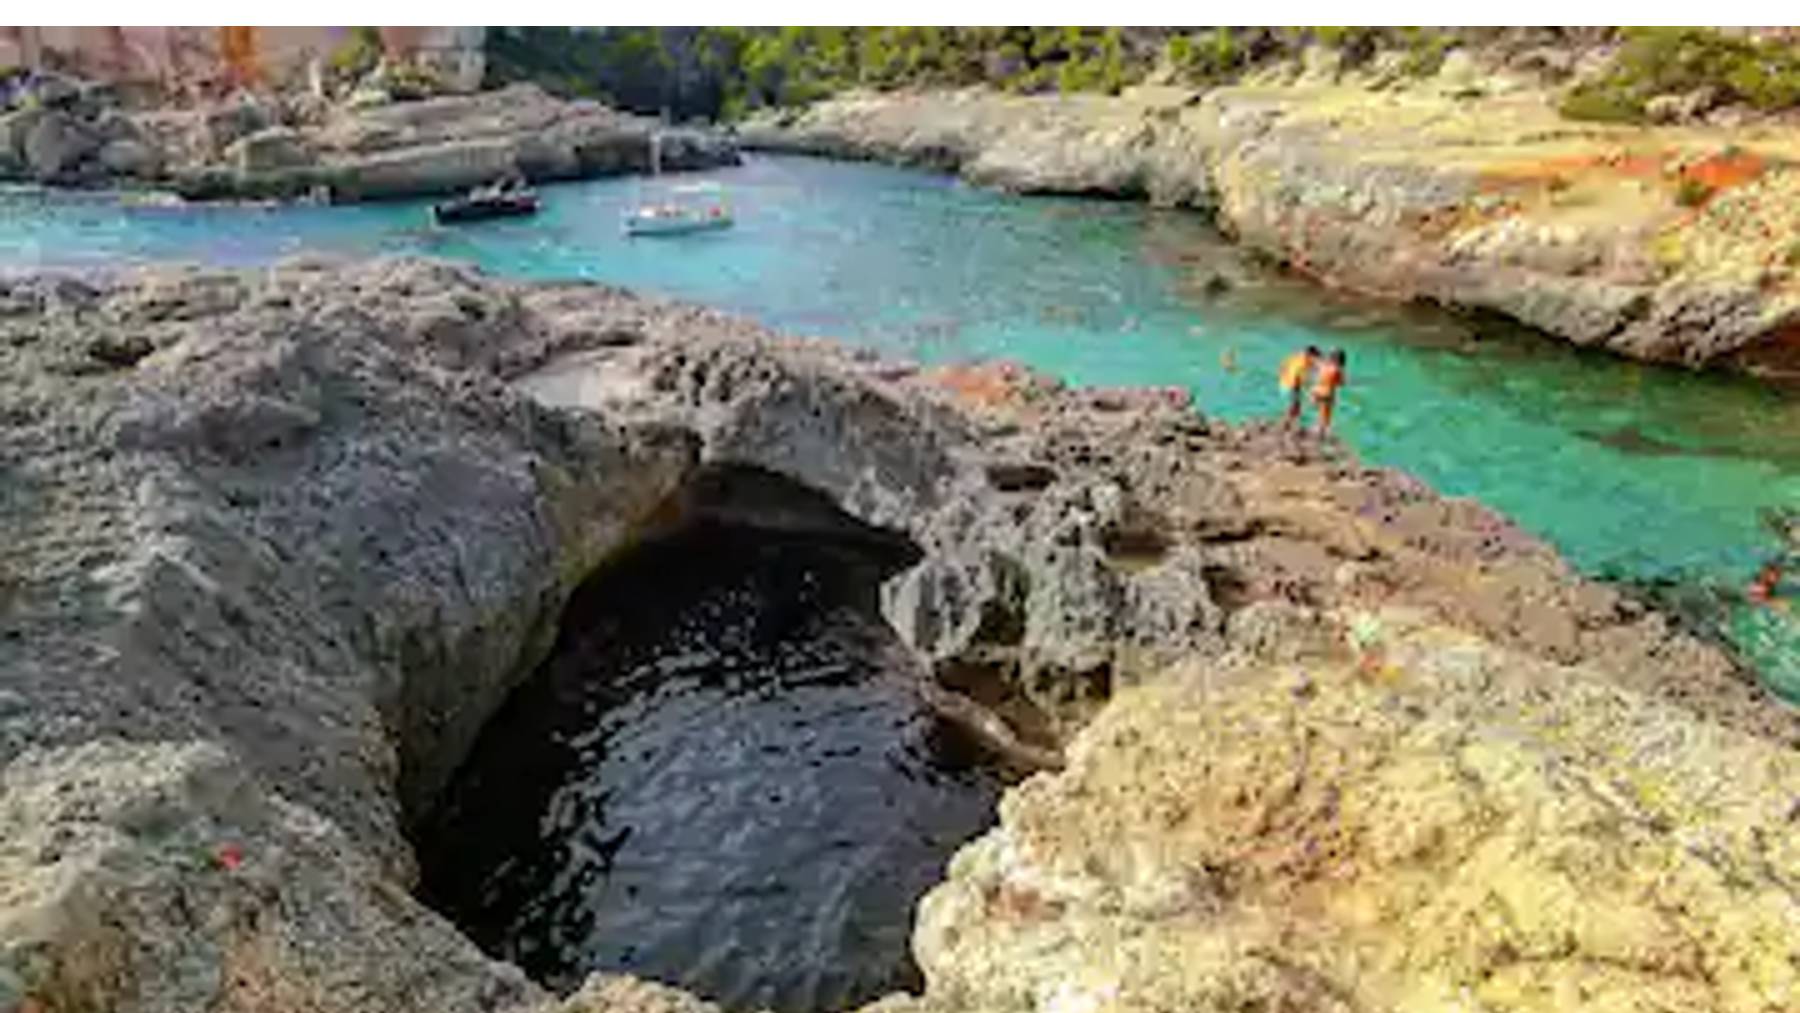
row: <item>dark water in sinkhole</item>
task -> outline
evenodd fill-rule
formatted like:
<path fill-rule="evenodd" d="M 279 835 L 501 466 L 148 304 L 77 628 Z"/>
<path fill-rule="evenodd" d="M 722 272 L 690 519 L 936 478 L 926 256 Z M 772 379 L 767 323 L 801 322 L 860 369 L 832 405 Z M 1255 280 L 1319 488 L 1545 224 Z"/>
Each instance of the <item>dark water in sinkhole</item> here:
<path fill-rule="evenodd" d="M 419 835 L 426 898 L 496 956 L 512 960 L 552 988 L 574 988 L 591 971 L 627 972 L 692 989 L 729 1007 L 805 1011 L 845 1007 L 919 982 L 908 948 L 914 906 L 958 846 L 990 826 L 1002 780 L 976 751 L 928 713 L 913 690 L 913 665 L 877 612 L 877 584 L 905 560 L 900 550 L 837 538 L 787 534 L 705 523 L 644 546 L 590 580 L 571 601 L 555 653 L 487 726 L 436 816 Z"/>

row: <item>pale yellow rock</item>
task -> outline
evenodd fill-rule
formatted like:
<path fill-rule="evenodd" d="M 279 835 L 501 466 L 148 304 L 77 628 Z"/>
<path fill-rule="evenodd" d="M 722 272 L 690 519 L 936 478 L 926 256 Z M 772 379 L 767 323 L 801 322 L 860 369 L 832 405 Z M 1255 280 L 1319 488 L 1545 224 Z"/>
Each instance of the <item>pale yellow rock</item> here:
<path fill-rule="evenodd" d="M 590 977 L 581 989 L 543 1013 L 720 1013 L 719 1007 L 676 988 L 624 975 L 595 974 Z"/>
<path fill-rule="evenodd" d="M 923 901 L 915 946 L 928 979 L 927 996 L 913 1009 L 1117 1013 L 1158 1010 L 1633 1011 L 1666 1010 L 1762 1013 L 1800 1008 L 1800 856 L 1791 818 L 1800 795 L 1800 759 L 1790 749 L 1708 723 L 1578 670 L 1529 660 L 1401 612 L 1380 616 L 1386 673 L 1366 674 L 1348 666 L 1173 673 L 1169 681 L 1120 694 L 1074 742 L 1066 772 L 1034 777 L 1005 798 L 1000 827 L 956 856 L 947 881 Z"/>

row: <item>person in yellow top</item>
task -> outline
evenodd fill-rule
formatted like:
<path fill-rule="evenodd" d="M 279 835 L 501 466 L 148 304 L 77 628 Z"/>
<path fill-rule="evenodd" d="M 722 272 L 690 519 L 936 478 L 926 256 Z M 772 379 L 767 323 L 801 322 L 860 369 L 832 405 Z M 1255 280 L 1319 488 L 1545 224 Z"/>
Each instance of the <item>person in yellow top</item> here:
<path fill-rule="evenodd" d="M 1320 438 L 1326 437 L 1329 433 L 1338 392 L 1345 382 L 1346 355 L 1341 348 L 1335 348 L 1329 355 L 1319 369 L 1312 395 L 1319 414 L 1318 434 Z"/>
<path fill-rule="evenodd" d="M 1299 421 L 1303 405 L 1302 389 L 1320 354 L 1318 347 L 1309 345 L 1302 352 L 1291 355 L 1282 362 L 1279 372 L 1279 387 L 1288 396 L 1288 404 L 1283 422 L 1283 431 L 1289 430 Z"/>

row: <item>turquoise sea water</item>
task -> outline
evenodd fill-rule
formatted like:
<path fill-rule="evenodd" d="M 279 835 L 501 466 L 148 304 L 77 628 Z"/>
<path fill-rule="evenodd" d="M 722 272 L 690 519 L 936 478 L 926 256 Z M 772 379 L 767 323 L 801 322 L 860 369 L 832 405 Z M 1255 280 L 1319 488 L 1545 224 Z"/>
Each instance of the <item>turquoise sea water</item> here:
<path fill-rule="evenodd" d="M 727 186 L 740 225 L 731 231 L 672 239 L 627 239 L 618 232 L 621 211 L 658 188 L 643 180 L 603 180 L 545 188 L 546 211 L 535 219 L 441 229 L 427 226 L 424 202 L 332 208 L 132 208 L 113 198 L 0 192 L 0 271 L 166 259 L 250 265 L 304 250 L 425 254 L 471 260 L 497 273 L 536 278 L 585 277 L 718 305 L 795 332 L 828 335 L 929 361 L 1009 356 L 1082 383 L 1184 384 L 1207 414 L 1235 420 L 1278 411 L 1272 374 L 1281 356 L 1306 342 L 1347 349 L 1350 380 L 1339 411 L 1339 432 L 1366 460 L 1406 468 L 1449 494 L 1478 497 L 1548 539 L 1586 571 L 1645 580 L 1709 581 L 1737 587 L 1775 546 L 1755 517 L 1758 506 L 1800 503 L 1800 396 L 1747 381 L 1625 363 L 1492 323 L 1341 298 L 1248 266 L 1195 215 L 1090 200 L 1011 197 L 973 189 L 941 176 L 878 166 L 759 156 L 740 168 L 707 174 Z M 1757 651 L 1765 676 L 1800 693 L 1800 659 Z M 1205 280 L 1221 273 L 1235 282 L 1220 295 Z"/>

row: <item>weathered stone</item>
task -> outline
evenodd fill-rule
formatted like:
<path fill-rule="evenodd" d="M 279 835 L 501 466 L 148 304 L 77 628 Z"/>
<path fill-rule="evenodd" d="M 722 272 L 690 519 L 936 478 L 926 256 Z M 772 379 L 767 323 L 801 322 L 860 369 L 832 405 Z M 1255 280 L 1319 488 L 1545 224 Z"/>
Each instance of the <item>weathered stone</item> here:
<path fill-rule="evenodd" d="M 116 108 L 106 108 L 93 118 L 91 125 L 93 132 L 104 141 L 132 140 L 143 141 L 143 131 L 129 115 Z"/>
<path fill-rule="evenodd" d="M 1436 76 L 1439 87 L 1447 93 L 1454 95 L 1481 88 L 1483 84 L 1484 73 L 1473 54 L 1464 48 L 1455 48 L 1446 53 L 1438 67 Z"/>
<path fill-rule="evenodd" d="M 0 953 L 17 954 L 27 990 L 48 1001 L 127 1011 L 267 1001 L 285 1008 L 487 1011 L 541 996 L 516 970 L 494 964 L 404 894 L 410 858 L 399 830 L 404 800 L 428 797 L 553 628 L 560 595 L 679 479 L 692 452 L 663 433 L 623 434 L 536 411 L 487 373 L 437 371 L 430 347 L 406 345 L 404 291 L 441 292 L 462 274 L 381 268 L 361 280 L 294 267 L 261 278 L 199 274 L 104 290 L 82 330 L 57 328 L 24 348 L 7 343 L 0 378 L 15 414 L 0 460 L 14 484 L 4 507 L 9 638 L 0 640 L 0 669 L 34 707 L 0 715 L 0 878 L 10 885 L 0 918 Z M 130 371 L 70 380 L 82 393 L 53 393 L 42 365 L 98 327 L 116 326 L 157 346 Z M 241 870 L 218 865 L 220 847 L 242 852 Z M 55 847 L 12 836 L 27 829 Z"/>
<path fill-rule="evenodd" d="M 317 158 L 303 134 L 290 127 L 274 126 L 263 129 L 234 141 L 226 148 L 224 155 L 240 173 L 255 173 L 302 167 L 313 164 Z"/>
<path fill-rule="evenodd" d="M 40 120 L 48 114 L 44 110 L 32 108 L 0 113 L 0 173 L 24 173 L 28 164 L 25 152 L 25 141 Z"/>
<path fill-rule="evenodd" d="M 52 182 L 71 174 L 79 162 L 95 151 L 99 145 L 98 139 L 71 117 L 59 112 L 50 112 L 36 120 L 24 136 L 22 152 L 26 168 L 39 181 Z"/>
<path fill-rule="evenodd" d="M 241 96 L 236 99 L 201 110 L 193 123 L 197 138 L 204 149 L 216 153 L 224 153 L 237 140 L 274 125 L 276 120 L 275 111 L 265 102 L 246 96 Z"/>
<path fill-rule="evenodd" d="M 1800 990 L 1791 926 L 1800 918 L 1800 849 L 1785 832 L 1800 783 L 1800 757 L 1791 748 L 1730 731 L 1617 687 L 1585 671 L 1544 665 L 1401 614 L 1383 614 L 1380 666 L 1338 664 L 1193 672 L 1116 699 L 1075 741 L 1066 773 L 1035 776 L 1002 801 L 1000 828 L 962 850 L 921 906 L 915 946 L 927 980 L 925 997 L 870 1008 L 938 1013 L 1097 1009 L 1125 1011 L 1243 1009 L 1532 1011 L 1671 1008 L 1746 1012 L 1788 1008 Z"/>
<path fill-rule="evenodd" d="M 722 1013 L 717 1006 L 671 987 L 628 977 L 596 974 L 579 990 L 547 1013 Z"/>
<path fill-rule="evenodd" d="M 111 174 L 126 177 L 153 178 L 158 174 L 161 166 L 156 152 L 142 141 L 129 139 L 107 141 L 99 150 L 98 161 Z"/>
<path fill-rule="evenodd" d="M 1343 58 L 1342 51 L 1336 47 L 1315 44 L 1306 47 L 1302 52 L 1300 60 L 1301 70 L 1299 84 L 1327 84 L 1335 82 L 1343 71 Z"/>
<path fill-rule="evenodd" d="M 1683 93 L 1656 96 L 1645 102 L 1645 113 L 1655 122 L 1686 122 L 1698 119 L 1719 105 L 1722 98 L 1717 88 L 1706 86 Z"/>

